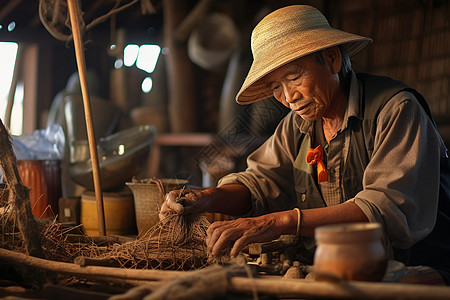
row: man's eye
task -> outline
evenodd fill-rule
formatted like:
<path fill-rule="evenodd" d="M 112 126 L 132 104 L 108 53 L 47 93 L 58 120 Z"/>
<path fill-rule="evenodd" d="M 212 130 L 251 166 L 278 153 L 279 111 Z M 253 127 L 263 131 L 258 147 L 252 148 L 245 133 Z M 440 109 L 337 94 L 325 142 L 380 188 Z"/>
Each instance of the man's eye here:
<path fill-rule="evenodd" d="M 281 91 L 280 86 L 276 86 L 272 87 L 272 92 L 273 96 L 277 99 L 279 99 L 280 95 L 282 94 Z"/>
<path fill-rule="evenodd" d="M 300 74 L 299 76 L 294 76 L 288 79 L 291 81 L 295 81 L 301 78 Z"/>

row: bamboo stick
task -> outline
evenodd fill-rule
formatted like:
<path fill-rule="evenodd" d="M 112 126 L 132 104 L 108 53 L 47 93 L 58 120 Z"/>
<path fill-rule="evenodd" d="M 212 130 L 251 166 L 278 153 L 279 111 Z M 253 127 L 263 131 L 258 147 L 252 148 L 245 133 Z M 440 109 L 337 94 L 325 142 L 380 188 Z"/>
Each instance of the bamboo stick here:
<path fill-rule="evenodd" d="M 317 281 L 301 279 L 285 279 L 275 280 L 272 278 L 253 278 L 231 277 L 230 282 L 229 291 L 236 292 L 244 292 L 251 293 L 256 289 L 258 293 L 262 294 L 275 295 L 279 297 L 305 297 L 343 299 L 406 299 L 410 300 L 419 299 L 450 299 L 450 287 L 416 284 L 389 283 L 371 282 L 344 281 L 339 283 L 333 282 Z"/>
<path fill-rule="evenodd" d="M 100 236 L 105 236 L 106 234 L 104 210 L 100 177 L 99 163 L 94 130 L 92 121 L 92 117 L 86 77 L 86 71 L 82 39 L 81 35 L 79 17 L 79 4 L 78 0 L 68 0 L 68 6 L 73 37 L 77 64 L 81 88 L 84 107 L 87 132 L 89 146 L 92 165 L 94 188 L 97 206 L 98 228 Z"/>
<path fill-rule="evenodd" d="M 255 291 L 259 294 L 274 295 L 284 298 L 293 297 L 303 297 L 345 299 L 433 299 L 450 299 L 450 287 L 442 286 L 415 284 L 347 281 L 329 282 L 300 279 L 264 278 L 246 278 L 236 276 L 229 279 L 227 292 L 251 293 Z M 115 282 L 119 279 L 126 282 L 134 280 L 136 285 L 150 283 L 156 289 L 171 283 L 169 281 L 186 277 L 198 271 L 190 271 L 184 272 L 174 271 L 126 269 L 107 267 L 88 266 L 84 267 L 73 264 L 40 259 L 0 248 L 0 259 L 15 264 L 25 265 L 43 270 L 89 278 L 101 281 L 110 280 Z"/>
<path fill-rule="evenodd" d="M 22 253 L 7 250 L 0 248 L 0 260 L 15 264 L 23 265 L 43 270 L 57 273 L 77 276 L 90 279 L 101 280 L 115 279 L 132 280 L 141 280 L 154 281 L 171 280 L 182 276 L 186 276 L 189 273 L 187 272 L 156 270 L 140 269 L 129 269 L 108 267 L 92 266 L 82 266 L 74 264 L 54 261 L 29 256 Z"/>

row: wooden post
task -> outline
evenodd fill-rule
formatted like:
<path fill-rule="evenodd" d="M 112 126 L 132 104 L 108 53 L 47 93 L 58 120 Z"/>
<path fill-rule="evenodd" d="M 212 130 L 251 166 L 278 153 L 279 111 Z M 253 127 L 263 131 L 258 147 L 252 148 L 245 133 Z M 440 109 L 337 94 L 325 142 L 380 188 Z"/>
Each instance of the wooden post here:
<path fill-rule="evenodd" d="M 78 70 L 83 100 L 86 124 L 89 147 L 92 165 L 94 188 L 96 198 L 99 235 L 102 236 L 106 235 L 105 220 L 101 186 L 99 164 L 94 131 L 91 112 L 86 76 L 86 70 L 82 39 L 80 30 L 79 13 L 79 4 L 78 0 L 68 0 L 68 6 L 73 37 Z"/>
<path fill-rule="evenodd" d="M 169 53 L 165 56 L 167 69 L 169 97 L 168 109 L 170 126 L 171 131 L 177 133 L 198 131 L 198 118 L 194 74 L 194 68 L 187 54 L 187 44 L 176 40 L 175 31 L 187 13 L 188 9 L 186 1 L 174 0 L 167 0 L 163 2 L 164 26 L 164 39 L 165 47 L 169 48 Z"/>

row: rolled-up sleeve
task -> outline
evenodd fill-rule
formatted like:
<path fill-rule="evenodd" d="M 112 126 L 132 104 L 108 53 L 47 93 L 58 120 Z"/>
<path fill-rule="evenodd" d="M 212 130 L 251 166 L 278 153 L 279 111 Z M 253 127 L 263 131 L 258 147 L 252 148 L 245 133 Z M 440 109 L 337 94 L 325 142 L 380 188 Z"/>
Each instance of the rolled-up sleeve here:
<path fill-rule="evenodd" d="M 379 222 L 383 224 L 388 238 L 393 247 L 405 249 L 427 236 L 432 230 L 435 224 L 438 204 L 440 164 L 440 158 L 446 154 L 445 146 L 437 131 L 430 120 L 412 94 L 408 92 L 401 92 L 388 102 L 379 115 L 377 121 L 377 130 L 373 155 L 365 171 L 363 181 L 363 190 L 350 200 L 359 206 L 371 222 Z"/>
<path fill-rule="evenodd" d="M 276 129 L 274 134 L 260 147 L 247 158 L 247 168 L 244 172 L 234 173 L 228 175 L 219 180 L 218 186 L 222 186 L 227 184 L 238 183 L 245 185 L 250 191 L 252 196 L 252 208 L 247 215 L 254 216 L 287 209 L 294 207 L 296 202 L 295 190 L 293 184 L 293 163 L 295 159 L 295 144 L 291 141 L 299 136 L 298 128 L 295 122 L 295 115 L 289 113 L 280 123 Z"/>

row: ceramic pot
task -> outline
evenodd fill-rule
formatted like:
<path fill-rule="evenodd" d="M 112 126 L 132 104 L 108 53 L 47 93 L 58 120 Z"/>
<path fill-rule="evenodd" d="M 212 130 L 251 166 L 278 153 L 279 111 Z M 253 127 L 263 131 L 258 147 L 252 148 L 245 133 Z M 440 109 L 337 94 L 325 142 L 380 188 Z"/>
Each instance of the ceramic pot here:
<path fill-rule="evenodd" d="M 345 224 L 333 225 L 318 227 L 315 232 L 315 236 L 317 247 L 314 258 L 314 273 L 316 279 L 338 277 L 345 280 L 368 281 L 380 281 L 383 277 L 385 273 L 387 264 L 387 258 L 385 249 L 382 240 L 382 229 L 380 224 L 376 223 L 351 223 Z"/>
<path fill-rule="evenodd" d="M 23 184 L 31 189 L 29 196 L 33 215 L 38 219 L 43 220 L 53 220 L 59 212 L 58 201 L 62 194 L 60 160 L 31 160 L 17 160 L 17 168 Z"/>

